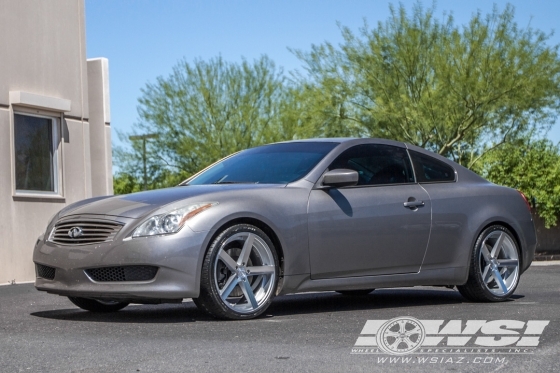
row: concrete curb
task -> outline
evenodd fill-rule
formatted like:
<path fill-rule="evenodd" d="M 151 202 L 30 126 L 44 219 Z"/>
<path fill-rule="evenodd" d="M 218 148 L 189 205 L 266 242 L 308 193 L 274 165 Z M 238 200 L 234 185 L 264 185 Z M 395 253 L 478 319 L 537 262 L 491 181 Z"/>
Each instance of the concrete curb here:
<path fill-rule="evenodd" d="M 543 254 L 537 253 L 536 255 L 535 253 L 534 261 L 556 261 L 560 260 L 560 255 L 558 254 Z"/>
<path fill-rule="evenodd" d="M 21 284 L 32 284 L 36 281 L 23 281 L 21 282 L 13 282 L 15 283 L 8 282 L 4 283 L 0 283 L 0 286 L 20 285 Z"/>
<path fill-rule="evenodd" d="M 547 261 L 534 261 L 532 262 L 531 267 L 538 266 L 547 266 L 560 265 L 560 260 L 551 260 Z"/>

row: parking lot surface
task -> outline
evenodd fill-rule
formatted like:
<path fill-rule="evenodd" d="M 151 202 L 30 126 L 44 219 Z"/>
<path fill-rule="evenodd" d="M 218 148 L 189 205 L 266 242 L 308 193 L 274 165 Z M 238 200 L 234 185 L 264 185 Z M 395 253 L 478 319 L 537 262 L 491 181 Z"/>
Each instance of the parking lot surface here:
<path fill-rule="evenodd" d="M 560 350 L 560 265 L 531 267 L 523 276 L 512 301 L 500 303 L 469 303 L 455 290 L 432 287 L 381 289 L 361 297 L 348 297 L 332 292 L 298 294 L 277 297 L 263 317 L 248 321 L 217 321 L 199 311 L 190 300 L 181 304 L 157 305 L 132 305 L 114 314 L 94 314 L 78 309 L 65 298 L 36 291 L 32 284 L 0 286 L 0 372 L 11 372 L 297 372 L 458 371 L 551 372 L 560 370 L 557 356 Z M 381 325 L 384 321 L 405 316 L 420 320 L 425 327 L 422 334 L 429 338 L 441 338 L 440 344 L 399 355 L 386 353 L 378 348 L 357 345 L 360 336 L 376 341 L 375 329 L 363 329 L 368 320 L 375 320 L 368 325 Z M 531 337 L 530 347 L 519 347 L 520 337 Z M 477 320 L 478 329 L 467 329 L 468 320 Z M 496 348 L 483 347 L 489 344 L 499 345 L 508 342 L 505 337 L 511 338 L 512 343 Z M 451 340 L 450 334 L 463 336 L 463 340 Z M 530 319 L 540 328 L 529 330 Z M 435 323 L 440 327 L 430 331 L 429 325 Z"/>

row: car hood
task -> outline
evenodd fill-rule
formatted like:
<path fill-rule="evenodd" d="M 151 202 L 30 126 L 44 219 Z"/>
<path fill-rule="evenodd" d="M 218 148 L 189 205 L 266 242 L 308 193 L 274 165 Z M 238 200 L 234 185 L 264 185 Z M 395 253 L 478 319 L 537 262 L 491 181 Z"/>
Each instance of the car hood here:
<path fill-rule="evenodd" d="M 135 193 L 101 198 L 94 198 L 87 200 L 81 201 L 69 206 L 60 212 L 59 218 L 71 215 L 107 215 L 131 218 L 140 218 L 168 204 L 185 199 L 196 197 L 204 198 L 193 202 L 212 202 L 213 195 L 222 194 L 227 191 L 268 188 L 275 188 L 284 187 L 284 185 L 235 184 L 229 184 L 225 185 L 209 185 L 181 186 L 170 188 Z"/>

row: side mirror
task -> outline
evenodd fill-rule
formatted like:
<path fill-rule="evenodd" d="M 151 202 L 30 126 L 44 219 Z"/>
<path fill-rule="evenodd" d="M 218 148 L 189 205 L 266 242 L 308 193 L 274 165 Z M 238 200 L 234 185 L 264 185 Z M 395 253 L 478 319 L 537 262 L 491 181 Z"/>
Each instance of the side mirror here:
<path fill-rule="evenodd" d="M 359 176 L 357 171 L 348 169 L 334 169 L 324 174 L 322 184 L 323 186 L 334 187 L 338 187 L 353 186 L 358 183 Z"/>

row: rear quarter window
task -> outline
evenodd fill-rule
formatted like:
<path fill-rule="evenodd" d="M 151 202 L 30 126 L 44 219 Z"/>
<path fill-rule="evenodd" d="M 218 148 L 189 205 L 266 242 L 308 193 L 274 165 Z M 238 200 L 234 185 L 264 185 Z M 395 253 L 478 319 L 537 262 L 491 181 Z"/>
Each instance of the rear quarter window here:
<path fill-rule="evenodd" d="M 414 166 L 417 182 L 450 182 L 455 181 L 455 170 L 447 164 L 432 157 L 414 151 L 408 150 Z"/>

